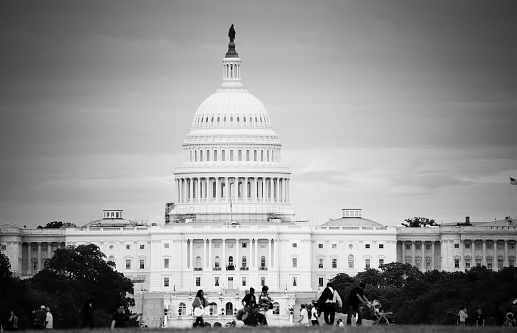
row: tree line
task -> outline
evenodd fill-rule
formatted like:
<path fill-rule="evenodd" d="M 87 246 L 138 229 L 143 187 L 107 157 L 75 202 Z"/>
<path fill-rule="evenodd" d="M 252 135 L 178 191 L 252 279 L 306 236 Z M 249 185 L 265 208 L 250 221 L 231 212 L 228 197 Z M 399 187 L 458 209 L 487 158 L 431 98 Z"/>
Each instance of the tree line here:
<path fill-rule="evenodd" d="M 90 296 L 92 292 L 96 294 L 96 306 L 94 312 L 95 327 L 109 327 L 111 315 L 118 304 L 123 303 L 129 306 L 134 306 L 134 299 L 130 296 L 134 293 L 132 281 L 116 271 L 114 262 L 106 261 L 106 257 L 95 244 L 70 246 L 56 250 L 52 258 L 45 261 L 44 268 L 31 278 L 23 279 L 13 276 L 8 258 L 0 252 L 0 317 L 0 321 L 5 328 L 11 311 L 15 311 L 20 329 L 32 328 L 34 320 L 33 310 L 39 309 L 41 305 L 49 306 L 54 318 L 54 328 L 77 328 L 82 326 L 82 305 Z"/>
<path fill-rule="evenodd" d="M 463 272 L 448 272 L 435 270 L 423 272 L 410 264 L 394 263 L 381 265 L 379 270 L 375 269 L 368 269 L 352 277 L 344 273 L 339 274 L 331 280 L 345 303 L 352 288 L 362 282 L 366 284 L 365 293 L 370 301 L 376 299 L 380 301 L 385 311 L 393 312 L 393 318 L 397 324 L 417 324 L 454 325 L 460 308 L 465 305 L 471 315 L 468 320 L 473 326 L 476 310 L 481 308 L 485 316 L 487 325 L 503 325 L 505 318 L 505 314 L 509 311 L 515 312 L 517 308 L 512 302 L 517 299 L 517 267 L 506 267 L 498 271 L 492 271 L 483 266 L 475 267 Z M 343 308 L 345 313 L 349 306 L 345 304 Z"/>

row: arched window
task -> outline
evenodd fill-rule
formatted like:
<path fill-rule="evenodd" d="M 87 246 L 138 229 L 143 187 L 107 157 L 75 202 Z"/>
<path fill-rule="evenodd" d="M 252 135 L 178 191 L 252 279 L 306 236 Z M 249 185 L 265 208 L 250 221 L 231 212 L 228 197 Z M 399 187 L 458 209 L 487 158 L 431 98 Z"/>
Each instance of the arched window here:
<path fill-rule="evenodd" d="M 222 150 L 222 161 L 225 161 L 225 150 Z"/>
<path fill-rule="evenodd" d="M 269 162 L 270 158 L 270 154 L 268 153 L 270 153 L 268 149 L 266 153 L 267 158 L 267 162 Z M 208 157 L 207 158 L 208 160 Z"/>
<path fill-rule="evenodd" d="M 243 117 L 243 122 L 246 122 L 246 117 Z"/>
<path fill-rule="evenodd" d="M 230 150 L 230 161 L 233 161 L 233 150 Z"/>
<path fill-rule="evenodd" d="M 240 118 L 241 117 L 237 116 L 237 122 L 240 122 Z"/>
<path fill-rule="evenodd" d="M 192 156 L 193 158 L 192 153 L 192 152 L 190 149 L 189 154 L 189 161 L 190 163 L 193 159 Z"/>
<path fill-rule="evenodd" d="M 266 266 L 266 258 L 265 256 L 261 256 L 261 268 L 265 268 Z"/>
<path fill-rule="evenodd" d="M 217 315 L 217 304 L 210 304 L 209 307 L 209 314 L 210 316 L 215 315 Z"/>
<path fill-rule="evenodd" d="M 254 150 L 254 161 L 257 161 L 257 150 Z"/>
<path fill-rule="evenodd" d="M 216 197 L 216 182 L 214 181 L 213 183 L 212 198 L 215 199 Z"/>
<path fill-rule="evenodd" d="M 217 121 L 219 124 L 220 120 L 220 117 L 217 117 Z"/>
<path fill-rule="evenodd" d="M 225 183 L 221 183 L 221 191 L 220 196 L 221 198 L 225 198 L 225 189 L 226 185 Z"/>
<path fill-rule="evenodd" d="M 217 150 L 214 150 L 214 161 L 217 161 Z"/>
<path fill-rule="evenodd" d="M 211 121 L 213 124 L 214 120 L 214 117 L 211 117 Z"/>
<path fill-rule="evenodd" d="M 352 268 L 353 270 L 354 266 L 354 257 L 351 253 L 348 257 L 348 268 Z"/>
<path fill-rule="evenodd" d="M 179 305 L 178 310 L 178 314 L 179 316 L 183 316 L 186 315 L 186 308 L 185 303 L 181 302 Z"/>
<path fill-rule="evenodd" d="M 200 161 L 203 161 L 203 152 L 204 151 L 200 150 Z"/>
<path fill-rule="evenodd" d="M 265 151 L 261 150 L 261 156 L 260 160 L 263 161 L 264 161 L 264 152 Z"/>
<path fill-rule="evenodd" d="M 206 117 L 205 122 L 208 123 L 208 117 Z"/>
<path fill-rule="evenodd" d="M 246 161 L 249 161 L 250 159 L 250 151 L 248 150 L 246 150 Z"/>
<path fill-rule="evenodd" d="M 219 268 L 220 266 L 220 257 L 218 256 L 215 257 L 214 265 L 216 265 L 213 267 Z"/>
<path fill-rule="evenodd" d="M 273 305 L 273 314 L 279 315 L 280 313 L 280 304 L 278 302 L 274 302 Z"/>
<path fill-rule="evenodd" d="M 196 268 L 200 268 L 202 267 L 201 264 L 201 257 L 199 256 L 197 256 L 195 260 L 195 266 Z"/>
<path fill-rule="evenodd" d="M 223 121 L 225 124 L 226 122 L 226 116 L 224 116 Z"/>
<path fill-rule="evenodd" d="M 238 150 L 238 161 L 242 161 L 242 151 L 240 150 Z"/>
<path fill-rule="evenodd" d="M 229 266 L 233 266 L 233 256 L 229 256 L 228 258 L 228 262 Z"/>
<path fill-rule="evenodd" d="M 197 151 L 198 150 L 194 151 L 194 159 L 196 163 L 197 161 Z"/>
<path fill-rule="evenodd" d="M 209 161 L 210 161 L 210 152 L 208 149 L 206 152 L 206 160 Z"/>
<path fill-rule="evenodd" d="M 233 315 L 233 304 L 231 302 L 227 302 L 226 305 L 226 315 Z"/>
<path fill-rule="evenodd" d="M 241 198 L 243 197 L 242 188 L 243 185 L 242 182 L 239 182 L 238 185 L 238 197 Z"/>
<path fill-rule="evenodd" d="M 233 122 L 233 116 L 230 117 L 230 122 Z"/>

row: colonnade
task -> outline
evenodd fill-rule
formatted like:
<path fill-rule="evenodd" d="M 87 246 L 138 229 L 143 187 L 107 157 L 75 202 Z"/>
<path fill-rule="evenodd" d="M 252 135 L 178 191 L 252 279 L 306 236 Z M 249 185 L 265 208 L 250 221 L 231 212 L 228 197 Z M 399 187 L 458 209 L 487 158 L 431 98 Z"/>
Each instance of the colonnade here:
<path fill-rule="evenodd" d="M 22 262 L 25 264 L 22 268 L 22 273 L 34 274 L 43 269 L 44 260 L 53 256 L 52 246 L 54 243 L 54 248 L 62 248 L 66 245 L 62 242 L 24 242 L 23 245 L 27 247 L 27 253 L 25 256 L 25 251 L 22 251 Z M 43 245 L 44 243 L 47 245 L 44 249 Z M 43 256 L 43 252 L 46 252 L 46 256 Z"/>
<path fill-rule="evenodd" d="M 187 267 L 196 270 L 204 270 L 208 269 L 219 270 L 247 270 L 250 268 L 253 270 L 266 270 L 273 268 L 277 265 L 274 258 L 277 251 L 277 243 L 272 239 L 254 239 L 188 239 L 184 240 L 184 249 L 187 256 Z M 199 244 L 200 240 L 202 243 L 202 252 L 200 256 L 199 251 L 194 251 L 194 243 Z M 265 244 L 266 250 L 259 251 L 259 244 Z M 241 249 L 241 243 L 249 244 L 249 248 Z M 223 249 L 217 251 L 216 256 L 216 246 Z M 196 257 L 200 257 L 200 262 L 196 262 Z M 227 245 L 233 244 L 231 250 Z"/>
<path fill-rule="evenodd" d="M 176 179 L 177 201 L 179 203 L 223 202 L 270 202 L 289 203 L 289 185 L 290 179 L 283 177 L 251 177 L 227 176 L 225 177 L 181 177 Z"/>

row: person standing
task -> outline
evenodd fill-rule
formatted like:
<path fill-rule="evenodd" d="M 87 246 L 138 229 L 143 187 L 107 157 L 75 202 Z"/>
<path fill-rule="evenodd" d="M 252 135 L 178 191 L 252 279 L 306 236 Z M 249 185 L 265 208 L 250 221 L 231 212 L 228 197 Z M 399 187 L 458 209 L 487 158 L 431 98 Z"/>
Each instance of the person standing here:
<path fill-rule="evenodd" d="M 7 323 L 7 329 L 13 331 L 14 331 L 18 329 L 18 318 L 15 314 L 14 310 L 12 311 L 11 312 L 10 317 Z"/>
<path fill-rule="evenodd" d="M 51 312 L 50 313 L 50 309 L 48 306 L 45 308 L 46 314 L 46 323 L 45 328 L 48 329 L 53 329 L 53 316 Z"/>
<path fill-rule="evenodd" d="M 96 295 L 93 291 L 87 300 L 83 303 L 82 312 L 82 328 L 89 327 L 92 329 L 94 328 L 93 312 L 95 308 L 95 303 Z"/>
<path fill-rule="evenodd" d="M 111 322 L 111 329 L 120 328 L 124 328 L 127 326 L 126 321 L 133 320 L 131 319 L 135 319 L 139 316 L 143 314 L 142 313 L 138 314 L 131 314 L 133 315 L 126 314 L 125 307 L 125 305 L 121 303 L 117 307 L 117 311 L 112 315 Z"/>
<path fill-rule="evenodd" d="M 458 314 L 459 320 L 459 325 L 462 326 L 466 326 L 466 320 L 468 317 L 466 306 L 462 306 Z"/>
<path fill-rule="evenodd" d="M 268 292 L 269 288 L 265 284 L 262 288 L 262 292 L 259 296 L 259 313 L 263 315 L 265 319 L 263 320 L 262 325 L 272 325 L 273 317 L 273 303 L 271 298 Z"/>
<path fill-rule="evenodd" d="M 300 320 L 299 318 L 298 323 L 302 326 L 309 326 L 309 323 L 308 312 L 305 304 L 302 304 L 301 307 L 300 316 Z"/>
<path fill-rule="evenodd" d="M 35 330 L 36 329 L 41 330 L 45 328 L 46 324 L 46 314 L 45 307 L 46 306 L 42 305 L 39 310 L 35 310 L 34 312 L 36 316 L 34 323 Z"/>
<path fill-rule="evenodd" d="M 202 328 L 205 325 L 203 317 L 205 309 L 208 305 L 208 303 L 205 297 L 204 298 L 204 293 L 201 289 L 197 291 L 196 298 L 195 298 L 192 304 L 192 306 L 194 309 L 195 323 L 194 321 L 193 327 L 201 326 Z"/>
<path fill-rule="evenodd" d="M 364 293 L 365 284 L 360 282 L 359 286 L 353 288 L 350 293 L 348 300 L 349 307 L 347 324 L 349 320 L 351 325 L 351 318 L 357 313 L 356 325 L 361 325 L 363 316 L 361 305 L 369 306 L 369 302 Z"/>
<path fill-rule="evenodd" d="M 484 326 L 485 324 L 485 318 L 483 313 L 482 312 L 481 308 L 480 307 L 477 311 L 476 322 L 476 326 Z"/>

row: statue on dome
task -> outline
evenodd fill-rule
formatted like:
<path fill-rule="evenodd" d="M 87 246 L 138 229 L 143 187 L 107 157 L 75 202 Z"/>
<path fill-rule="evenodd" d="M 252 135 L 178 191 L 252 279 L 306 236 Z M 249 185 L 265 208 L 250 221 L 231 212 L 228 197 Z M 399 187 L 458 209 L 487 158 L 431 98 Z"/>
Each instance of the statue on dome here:
<path fill-rule="evenodd" d="M 234 42 L 235 36 L 236 34 L 233 23 L 232 23 L 230 28 L 228 34 L 230 41 L 230 42 Z"/>

